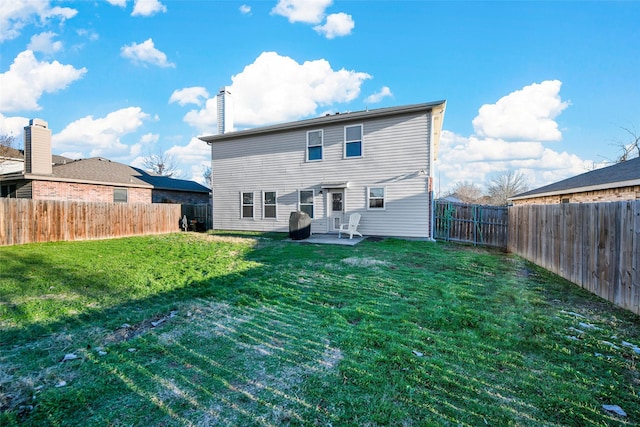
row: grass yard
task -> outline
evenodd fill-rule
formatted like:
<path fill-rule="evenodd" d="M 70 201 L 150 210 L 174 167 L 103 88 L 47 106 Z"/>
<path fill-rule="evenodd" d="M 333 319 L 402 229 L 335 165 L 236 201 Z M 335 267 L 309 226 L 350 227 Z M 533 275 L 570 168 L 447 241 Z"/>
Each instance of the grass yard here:
<path fill-rule="evenodd" d="M 423 426 L 427 425 L 478 426 L 611 426 L 640 424 L 639 372 L 640 319 L 515 256 L 489 250 L 438 243 L 395 240 L 366 241 L 354 247 L 288 243 L 281 234 L 180 234 L 99 241 L 39 244 L 0 248 L 0 425 L 67 426 Z M 603 409 L 602 405 L 619 405 L 626 417 Z"/>

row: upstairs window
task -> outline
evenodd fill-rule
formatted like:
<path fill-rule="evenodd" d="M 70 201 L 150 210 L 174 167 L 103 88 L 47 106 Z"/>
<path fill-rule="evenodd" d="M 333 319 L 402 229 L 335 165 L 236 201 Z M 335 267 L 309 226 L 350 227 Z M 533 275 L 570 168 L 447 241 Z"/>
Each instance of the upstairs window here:
<path fill-rule="evenodd" d="M 306 213 L 312 218 L 314 218 L 314 190 L 299 190 L 299 205 L 298 210 Z"/>
<path fill-rule="evenodd" d="M 323 154 L 323 130 L 315 130 L 307 132 L 307 161 L 318 161 L 322 160 Z"/>
<path fill-rule="evenodd" d="M 113 202 L 116 203 L 120 202 L 121 203 L 127 203 L 128 199 L 128 189 L 126 188 L 114 188 L 113 191 Z"/>
<path fill-rule="evenodd" d="M 241 195 L 241 204 L 242 202 L 241 211 L 241 218 L 254 218 L 254 207 L 253 192 L 243 192 Z"/>
<path fill-rule="evenodd" d="M 368 187 L 368 209 L 373 210 L 385 210 L 385 187 Z"/>
<path fill-rule="evenodd" d="M 356 125 L 352 126 L 345 126 L 345 158 L 362 157 L 363 153 L 362 141 L 363 127 L 362 125 Z"/>
<path fill-rule="evenodd" d="M 270 191 L 265 191 L 263 197 L 263 216 L 265 219 L 270 218 L 274 219 L 277 218 L 277 193 Z"/>

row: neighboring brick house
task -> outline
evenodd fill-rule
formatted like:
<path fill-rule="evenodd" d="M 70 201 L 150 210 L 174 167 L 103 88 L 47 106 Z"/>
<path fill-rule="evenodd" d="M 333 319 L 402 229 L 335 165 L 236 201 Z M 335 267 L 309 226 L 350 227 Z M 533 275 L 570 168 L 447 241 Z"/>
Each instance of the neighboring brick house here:
<path fill-rule="evenodd" d="M 630 200 L 640 200 L 640 158 L 636 158 L 603 168 L 595 170 L 514 196 L 510 199 L 514 205 L 537 204 L 580 203 L 611 202 Z"/>
<path fill-rule="evenodd" d="M 210 189 L 194 181 L 175 179 L 150 173 L 140 169 L 99 157 L 76 160 L 51 155 L 51 132 L 44 120 L 33 119 L 25 129 L 25 151 L 22 159 L 14 158 L 11 164 L 12 171 L 8 166 L 5 172 L 0 173 L 0 196 L 4 197 L 71 201 L 100 202 L 197 204 L 210 204 Z M 19 169 L 15 166 L 22 160 L 24 166 Z"/>

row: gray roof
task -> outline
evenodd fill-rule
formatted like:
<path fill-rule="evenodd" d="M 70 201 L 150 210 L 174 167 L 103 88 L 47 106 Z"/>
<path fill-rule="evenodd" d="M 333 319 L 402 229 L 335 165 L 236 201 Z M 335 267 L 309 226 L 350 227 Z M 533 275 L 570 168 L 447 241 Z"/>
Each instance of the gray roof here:
<path fill-rule="evenodd" d="M 75 160 L 63 158 L 64 162 L 53 164 L 51 175 L 38 176 L 21 174 L 5 175 L 5 180 L 36 179 L 71 182 L 128 187 L 147 188 L 161 190 L 201 193 L 209 193 L 210 189 L 194 181 L 174 178 L 159 175 L 137 168 L 100 157 Z"/>
<path fill-rule="evenodd" d="M 10 147 L 4 147 L 3 154 L 6 158 L 11 159 L 20 160 L 24 161 L 25 152 L 21 149 L 17 149 Z M 58 155 L 52 155 L 52 164 L 58 164 L 73 161 L 73 159 Z"/>
<path fill-rule="evenodd" d="M 248 136 L 300 128 L 323 125 L 383 116 L 424 111 L 428 111 L 436 107 L 442 107 L 444 110 L 445 100 L 442 100 L 433 102 L 377 109 L 354 112 L 338 113 L 315 118 L 262 127 L 207 136 L 200 137 L 200 139 L 208 143 Z"/>
<path fill-rule="evenodd" d="M 590 191 L 613 188 L 640 185 L 640 157 L 595 170 L 560 181 L 523 193 L 517 195 L 511 198 L 515 200 L 550 195 L 566 194 L 566 193 Z"/>

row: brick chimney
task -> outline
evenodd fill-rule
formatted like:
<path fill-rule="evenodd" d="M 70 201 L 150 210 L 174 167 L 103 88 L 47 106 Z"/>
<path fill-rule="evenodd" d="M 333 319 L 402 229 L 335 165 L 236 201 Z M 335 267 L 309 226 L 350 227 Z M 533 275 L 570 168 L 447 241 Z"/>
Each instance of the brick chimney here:
<path fill-rule="evenodd" d="M 51 131 L 48 127 L 48 123 L 44 120 L 35 118 L 29 121 L 29 126 L 24 128 L 25 165 L 25 174 L 50 175 L 52 174 Z"/>

